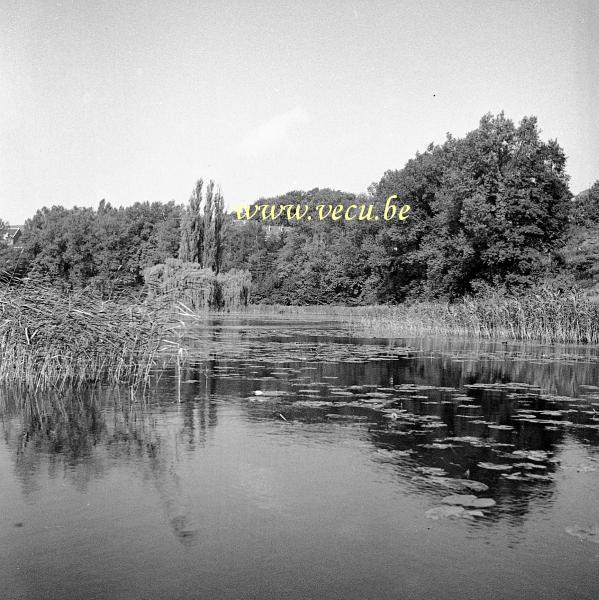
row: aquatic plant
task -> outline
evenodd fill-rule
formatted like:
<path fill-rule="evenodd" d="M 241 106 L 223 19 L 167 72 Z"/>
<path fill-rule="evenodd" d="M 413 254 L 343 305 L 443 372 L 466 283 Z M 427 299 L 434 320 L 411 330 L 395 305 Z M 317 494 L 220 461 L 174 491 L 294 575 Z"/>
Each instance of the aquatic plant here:
<path fill-rule="evenodd" d="M 377 316 L 372 325 L 396 331 L 401 329 L 454 335 L 461 334 L 484 338 L 506 338 L 520 340 L 535 340 L 552 343 L 599 343 L 599 305 L 577 293 L 562 294 L 548 290 L 537 293 L 520 296 L 494 296 L 486 298 L 467 298 L 451 304 L 433 303 L 420 303 L 396 307 L 393 315 Z"/>
<path fill-rule="evenodd" d="M 79 385 L 90 382 L 126 383 L 136 387 L 148 380 L 167 321 L 166 314 L 160 306 L 117 299 L 106 301 L 90 289 L 65 292 L 39 280 L 26 281 L 14 286 L 0 288 L 0 383 L 26 384 L 35 388 L 50 386 L 55 388 L 70 384 Z"/>
<path fill-rule="evenodd" d="M 294 315 L 330 315 L 347 322 L 354 332 L 383 337 L 421 335 L 432 335 L 467 336 L 491 339 L 508 339 L 554 343 L 599 344 L 599 304 L 578 290 L 567 293 L 544 289 L 538 292 L 521 295 L 501 295 L 497 293 L 485 297 L 465 298 L 451 303 L 438 301 L 419 301 L 394 305 L 355 307 L 333 306 L 303 307 L 260 307 L 259 312 L 269 314 Z"/>

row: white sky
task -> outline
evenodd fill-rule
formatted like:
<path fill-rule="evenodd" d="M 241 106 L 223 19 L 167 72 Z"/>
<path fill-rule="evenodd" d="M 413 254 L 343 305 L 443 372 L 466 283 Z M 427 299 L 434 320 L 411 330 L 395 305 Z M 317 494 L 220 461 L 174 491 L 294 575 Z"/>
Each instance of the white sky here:
<path fill-rule="evenodd" d="M 459 137 L 476 127 L 483 113 L 504 111 L 517 122 L 525 115 L 536 114 L 545 139 L 556 137 L 567 153 L 572 191 L 582 191 L 599 178 L 599 41 L 599 11 L 594 1 L 366 1 L 192 1 L 184 2 L 0 0 L 0 217 L 18 225 L 44 205 L 95 206 L 104 197 L 114 205 L 150 200 L 186 202 L 197 178 L 213 178 L 221 185 L 228 207 L 295 189 L 326 187 L 362 193 L 388 169 L 401 168 L 410 157 L 433 141 L 442 143 L 448 131 Z"/>

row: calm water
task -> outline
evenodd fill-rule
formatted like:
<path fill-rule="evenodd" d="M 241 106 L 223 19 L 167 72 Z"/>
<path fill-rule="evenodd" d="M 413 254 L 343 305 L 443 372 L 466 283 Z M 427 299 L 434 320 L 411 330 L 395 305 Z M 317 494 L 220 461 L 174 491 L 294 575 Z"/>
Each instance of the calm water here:
<path fill-rule="evenodd" d="M 214 320 L 194 333 L 193 368 L 166 371 L 147 401 L 132 400 L 126 391 L 96 390 L 60 398 L 48 393 L 27 400 L 7 390 L 0 399 L 0 597 L 7 599 L 155 599 L 363 599 L 599 598 L 599 386 L 598 350 L 571 347 L 526 346 L 457 341 L 352 339 L 337 323 L 227 318 Z"/>

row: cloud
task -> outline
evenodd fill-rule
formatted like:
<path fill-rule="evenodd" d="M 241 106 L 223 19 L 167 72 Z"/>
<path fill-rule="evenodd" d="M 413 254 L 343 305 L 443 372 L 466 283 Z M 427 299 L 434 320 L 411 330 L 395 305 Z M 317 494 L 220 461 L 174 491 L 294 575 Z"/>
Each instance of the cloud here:
<path fill-rule="evenodd" d="M 246 134 L 246 135 L 235 147 L 236 151 L 247 156 L 255 157 L 287 147 L 293 136 L 296 136 L 300 126 L 308 121 L 308 116 L 305 110 L 301 107 L 298 107 L 281 114 L 276 115 L 260 124 Z"/>

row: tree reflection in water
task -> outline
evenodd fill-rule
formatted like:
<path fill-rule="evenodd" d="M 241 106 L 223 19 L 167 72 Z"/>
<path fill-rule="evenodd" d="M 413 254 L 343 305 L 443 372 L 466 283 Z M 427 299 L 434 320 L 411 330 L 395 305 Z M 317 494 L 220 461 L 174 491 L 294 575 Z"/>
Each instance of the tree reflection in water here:
<path fill-rule="evenodd" d="M 216 407 L 206 398 L 198 399 L 188 390 L 183 406 L 181 430 L 174 433 L 160 426 L 160 405 L 155 402 L 162 392 L 157 388 L 151 398 L 133 397 L 122 389 L 89 388 L 60 394 L 48 392 L 36 396 L 26 392 L 17 393 L 13 390 L 4 390 L 0 395 L 0 415 L 5 443 L 14 453 L 15 472 L 21 484 L 24 497 L 29 498 L 41 490 L 37 481 L 41 469 L 47 467 L 49 478 L 61 475 L 78 490 L 84 492 L 92 479 L 104 478 L 110 469 L 130 464 L 142 479 L 151 481 L 158 492 L 166 517 L 175 535 L 184 544 L 192 544 L 197 532 L 189 513 L 189 501 L 177 475 L 178 449 L 181 445 L 194 451 L 197 435 L 203 444 L 208 428 L 216 425 Z"/>

